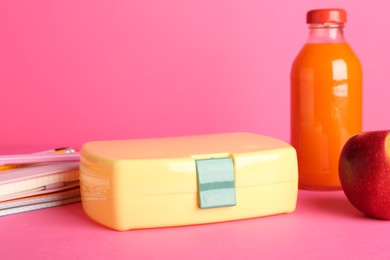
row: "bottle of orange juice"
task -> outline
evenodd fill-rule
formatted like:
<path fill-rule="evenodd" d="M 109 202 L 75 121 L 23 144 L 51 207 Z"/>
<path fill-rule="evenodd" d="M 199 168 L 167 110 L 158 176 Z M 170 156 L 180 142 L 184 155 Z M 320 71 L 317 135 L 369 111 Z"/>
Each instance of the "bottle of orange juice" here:
<path fill-rule="evenodd" d="M 293 63 L 291 73 L 291 143 L 296 149 L 298 157 L 299 175 L 299 184 L 300 188 L 316 190 L 332 190 L 341 188 L 338 173 L 338 163 L 341 150 L 346 141 L 353 135 L 362 130 L 362 71 L 360 62 L 344 37 L 343 31 L 346 20 L 346 11 L 341 9 L 320 9 L 307 12 L 307 23 L 309 27 L 309 36 L 307 41 Z"/>

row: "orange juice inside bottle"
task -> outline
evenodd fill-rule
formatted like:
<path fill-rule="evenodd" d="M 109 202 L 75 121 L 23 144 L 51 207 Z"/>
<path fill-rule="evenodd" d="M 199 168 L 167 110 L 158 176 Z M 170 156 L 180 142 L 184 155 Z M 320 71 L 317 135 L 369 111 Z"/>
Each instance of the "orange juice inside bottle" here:
<path fill-rule="evenodd" d="M 304 46 L 294 61 L 291 72 L 291 143 L 297 150 L 299 170 L 299 186 L 306 189 L 329 190 L 341 188 L 339 180 L 338 167 L 340 152 L 345 143 L 352 135 L 361 132 L 362 128 L 362 71 L 360 63 L 350 46 L 344 40 L 342 28 L 345 21 L 341 19 L 342 23 L 333 24 L 328 21 L 321 23 L 317 21 L 314 26 L 309 27 L 311 31 L 308 42 Z"/>

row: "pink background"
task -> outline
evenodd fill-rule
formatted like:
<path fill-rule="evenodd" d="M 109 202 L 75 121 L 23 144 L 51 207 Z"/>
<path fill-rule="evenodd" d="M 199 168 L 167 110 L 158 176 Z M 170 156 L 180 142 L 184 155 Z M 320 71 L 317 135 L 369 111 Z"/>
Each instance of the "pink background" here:
<path fill-rule="evenodd" d="M 388 49 L 390 45 L 388 1 L 258 1 L 244 0 L 240 1 L 192 0 L 181 1 L 77 0 L 58 1 L 46 0 L 1 0 L 0 5 L 0 83 L 2 99 L 0 103 L 1 126 L 0 143 L 1 148 L 51 147 L 71 145 L 79 147 L 85 142 L 93 140 L 167 136 L 238 131 L 251 131 L 289 140 L 289 76 L 291 63 L 307 38 L 306 11 L 313 8 L 342 7 L 349 13 L 345 36 L 360 58 L 364 69 L 364 129 L 369 130 L 390 128 L 385 111 L 389 111 L 390 53 Z"/>
<path fill-rule="evenodd" d="M 387 112 L 390 108 L 388 84 L 390 80 L 390 28 L 389 1 L 331 1 L 185 0 L 136 1 L 124 0 L 0 0 L 0 86 L 1 92 L 0 113 L 1 117 L 0 150 L 2 154 L 63 146 L 79 147 L 87 141 L 109 139 L 168 136 L 237 131 L 251 131 L 289 140 L 289 74 L 292 61 L 306 40 L 307 30 L 305 23 L 306 11 L 313 8 L 344 7 L 349 15 L 346 30 L 346 37 L 362 61 L 364 72 L 364 130 L 390 129 Z M 363 259 L 388 258 L 390 242 L 389 223 L 364 217 L 349 204 L 342 192 L 325 193 L 300 191 L 296 213 L 250 220 L 198 226 L 119 232 L 109 230 L 89 220 L 82 211 L 81 203 L 0 218 L 1 243 L 0 258 L 61 259 L 131 259 L 235 259 L 294 258 L 299 259 L 348 258 L 352 253 Z"/>

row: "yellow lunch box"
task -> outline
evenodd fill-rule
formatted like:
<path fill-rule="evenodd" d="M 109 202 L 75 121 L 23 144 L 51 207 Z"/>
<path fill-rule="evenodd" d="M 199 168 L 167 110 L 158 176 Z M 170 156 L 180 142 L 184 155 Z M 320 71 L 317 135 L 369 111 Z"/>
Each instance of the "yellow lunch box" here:
<path fill-rule="evenodd" d="M 117 230 L 121 230 L 188 225 L 244 219 L 291 212 L 295 210 L 298 190 L 298 173 L 296 152 L 292 146 L 278 139 L 251 133 L 226 133 L 194 136 L 88 142 L 81 148 L 80 171 L 80 180 L 82 203 L 84 210 L 89 217 L 104 225 Z"/>

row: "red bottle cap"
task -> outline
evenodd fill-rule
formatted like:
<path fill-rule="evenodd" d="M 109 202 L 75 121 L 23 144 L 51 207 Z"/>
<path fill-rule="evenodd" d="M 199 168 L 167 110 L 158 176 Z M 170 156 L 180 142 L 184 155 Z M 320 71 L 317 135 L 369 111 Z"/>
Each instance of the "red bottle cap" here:
<path fill-rule="evenodd" d="M 306 21 L 308 24 L 317 23 L 333 23 L 342 24 L 346 22 L 347 15 L 345 10 L 341 9 L 318 9 L 314 10 L 310 10 L 307 14 Z"/>

